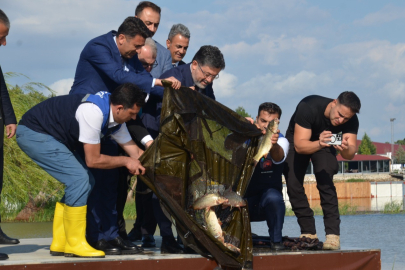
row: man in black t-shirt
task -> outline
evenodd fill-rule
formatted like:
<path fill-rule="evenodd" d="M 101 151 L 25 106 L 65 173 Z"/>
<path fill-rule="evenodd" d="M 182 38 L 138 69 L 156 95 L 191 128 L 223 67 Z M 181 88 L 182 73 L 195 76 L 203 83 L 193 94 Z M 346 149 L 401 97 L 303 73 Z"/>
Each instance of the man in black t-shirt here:
<path fill-rule="evenodd" d="M 340 249 L 340 219 L 336 189 L 333 183 L 333 175 L 338 172 L 338 165 L 336 157 L 336 149 L 344 159 L 352 160 L 357 150 L 356 142 L 359 123 L 357 116 L 361 106 L 360 101 L 356 94 L 347 91 L 340 94 L 337 100 L 314 95 L 304 98 L 298 105 L 291 119 L 286 133 L 286 137 L 290 143 L 289 153 L 285 163 L 284 170 L 287 186 L 287 190 L 292 208 L 298 220 L 301 230 L 301 237 L 317 238 L 315 225 L 314 214 L 309 205 L 303 185 L 305 175 L 310 159 L 312 163 L 321 200 L 321 205 L 324 215 L 324 221 L 326 236 L 326 240 L 324 244 L 324 249 Z M 332 134 L 342 133 L 342 145 L 330 145 Z"/>
<path fill-rule="evenodd" d="M 283 164 L 288 152 L 289 143 L 285 137 L 279 133 L 275 133 L 271 138 L 273 145 L 267 157 L 260 160 L 256 167 L 244 197 L 248 200 L 250 220 L 252 222 L 266 220 L 268 227 L 272 250 L 283 250 L 284 248 L 282 241 L 282 231 L 285 213 L 285 206 L 282 193 L 282 180 Z M 270 122 L 276 118 L 280 119 L 282 111 L 277 104 L 267 102 L 260 105 L 256 122 L 258 128 L 265 130 Z"/>

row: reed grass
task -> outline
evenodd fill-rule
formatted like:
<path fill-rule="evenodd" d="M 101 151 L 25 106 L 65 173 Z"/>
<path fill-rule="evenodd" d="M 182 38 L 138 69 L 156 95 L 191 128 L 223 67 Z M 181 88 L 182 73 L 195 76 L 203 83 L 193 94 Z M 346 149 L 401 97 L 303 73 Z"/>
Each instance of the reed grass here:
<path fill-rule="evenodd" d="M 347 203 L 339 203 L 339 211 L 340 215 L 352 215 L 357 214 L 357 206 L 353 206 Z M 315 216 L 316 215 L 323 215 L 323 212 L 321 207 L 318 206 L 310 208 L 313 210 Z M 286 210 L 286 216 L 295 216 L 294 212 L 292 211 L 291 207 L 287 207 Z"/>
<path fill-rule="evenodd" d="M 403 202 L 399 202 L 395 201 L 394 202 L 390 202 L 385 204 L 384 207 L 383 213 L 386 214 L 396 214 L 404 212 L 403 207 Z"/>

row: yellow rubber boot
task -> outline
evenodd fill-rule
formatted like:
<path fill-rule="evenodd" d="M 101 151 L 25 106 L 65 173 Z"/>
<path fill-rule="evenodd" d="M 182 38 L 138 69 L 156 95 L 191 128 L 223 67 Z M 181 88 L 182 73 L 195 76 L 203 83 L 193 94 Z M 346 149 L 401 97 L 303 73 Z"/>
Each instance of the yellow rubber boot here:
<path fill-rule="evenodd" d="M 66 239 L 64 225 L 63 219 L 64 215 L 64 208 L 65 204 L 58 202 L 56 204 L 53 223 L 53 238 L 52 243 L 50 247 L 50 254 L 53 256 L 63 256 L 65 251 L 65 247 Z"/>
<path fill-rule="evenodd" d="M 304 237 L 312 239 L 314 239 L 318 238 L 317 235 L 318 234 L 301 234 L 299 238 L 303 238 Z"/>
<path fill-rule="evenodd" d="M 340 248 L 340 237 L 339 235 L 329 234 L 327 236 L 326 234 L 326 239 L 323 245 L 323 249 L 326 250 L 339 250 Z"/>
<path fill-rule="evenodd" d="M 104 258 L 105 254 L 103 251 L 97 250 L 90 246 L 87 242 L 85 237 L 86 227 L 86 218 L 87 206 L 76 207 L 72 207 L 65 205 L 64 208 L 64 225 L 66 236 L 65 257 L 76 257 L 99 258 Z"/>

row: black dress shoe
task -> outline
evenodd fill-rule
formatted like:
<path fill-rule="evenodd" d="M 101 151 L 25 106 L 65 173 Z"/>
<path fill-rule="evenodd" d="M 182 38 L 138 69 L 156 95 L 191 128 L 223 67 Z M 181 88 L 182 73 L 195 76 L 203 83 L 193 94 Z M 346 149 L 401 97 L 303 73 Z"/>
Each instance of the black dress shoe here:
<path fill-rule="evenodd" d="M 143 242 L 142 246 L 143 248 L 156 247 L 156 243 L 154 238 L 153 235 L 143 235 L 142 238 L 142 244 Z"/>
<path fill-rule="evenodd" d="M 161 254 L 184 254 L 184 250 L 182 248 L 177 242 L 173 236 L 168 236 L 170 237 L 162 237 L 161 252 Z"/>
<path fill-rule="evenodd" d="M 142 240 L 142 234 L 140 229 L 132 228 L 132 229 L 128 234 L 128 239 L 133 242 Z"/>
<path fill-rule="evenodd" d="M 130 240 L 125 240 L 118 236 L 118 237 L 112 240 L 111 240 L 107 242 L 114 246 L 120 248 L 123 255 L 128 254 L 138 254 L 143 252 L 143 248 L 139 247 L 131 242 Z"/>
<path fill-rule="evenodd" d="M 5 260 L 9 258 L 7 254 L 1 253 L 0 254 L 0 260 Z"/>
<path fill-rule="evenodd" d="M 106 255 L 121 255 L 121 249 L 110 244 L 106 241 L 106 240 L 102 239 L 97 242 L 93 244 L 90 244 L 92 247 L 98 250 L 104 251 Z"/>
<path fill-rule="evenodd" d="M 271 250 L 278 251 L 285 250 L 285 246 L 284 246 L 283 242 L 274 242 L 276 243 L 271 242 Z"/>
<path fill-rule="evenodd" d="M 0 227 L 0 244 L 18 244 L 21 242 L 17 239 L 11 238 L 6 235 L 2 230 Z"/>

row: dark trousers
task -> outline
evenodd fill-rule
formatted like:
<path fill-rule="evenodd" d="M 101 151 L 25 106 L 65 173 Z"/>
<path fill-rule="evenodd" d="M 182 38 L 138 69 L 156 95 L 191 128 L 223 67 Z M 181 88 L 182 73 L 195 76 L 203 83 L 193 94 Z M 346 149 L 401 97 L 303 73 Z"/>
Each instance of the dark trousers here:
<path fill-rule="evenodd" d="M 152 199 L 153 193 L 140 179 L 137 183 L 136 190 L 135 200 L 136 206 L 137 216 L 136 220 L 134 224 L 134 230 L 140 230 L 144 234 L 154 235 L 156 229 L 157 223 L 154 215 L 154 211 Z"/>
<path fill-rule="evenodd" d="M 117 197 L 119 173 L 119 169 L 110 169 L 106 170 L 102 169 L 90 169 L 95 179 L 95 184 L 93 189 L 89 196 L 87 203 L 87 221 L 86 236 L 88 242 L 93 243 L 103 239 L 107 241 L 114 239 L 118 237 L 117 214 L 116 206 L 117 202 Z M 115 142 L 107 139 L 101 141 L 101 154 L 116 156 L 118 155 L 118 146 Z M 83 153 L 82 152 L 84 158 L 84 151 Z"/>
<path fill-rule="evenodd" d="M 127 198 L 127 195 L 129 187 L 131 176 L 128 171 L 129 170 L 125 167 L 121 167 L 120 169 L 119 167 L 119 178 L 117 190 L 117 201 L 116 206 L 117 214 L 117 218 L 118 234 L 124 239 L 128 239 L 128 236 L 126 230 L 126 225 L 125 220 L 123 214 Z"/>
<path fill-rule="evenodd" d="M 169 236 L 175 237 L 173 236 L 172 227 L 172 222 L 167 218 L 162 209 L 159 200 L 155 194 L 153 194 L 152 200 L 153 206 L 153 210 L 155 218 L 159 227 L 161 236 L 164 237 L 171 237 Z"/>
<path fill-rule="evenodd" d="M 268 228 L 269 235 L 272 242 L 282 242 L 282 232 L 285 214 L 285 206 L 283 198 L 281 192 L 275 189 L 270 188 L 262 192 L 257 195 L 246 198 L 248 202 L 250 219 L 251 222 L 263 221 L 266 220 Z"/>
<path fill-rule="evenodd" d="M 325 234 L 333 234 L 340 235 L 340 219 L 336 189 L 333 183 L 333 175 L 338 172 L 338 165 L 336 157 L 336 152 L 334 148 L 324 148 L 310 155 L 304 155 L 296 153 L 293 145 L 291 145 L 284 166 L 284 174 L 287 186 L 287 191 L 292 208 L 298 220 L 302 234 L 316 234 L 314 214 L 309 205 L 308 200 L 303 185 L 305 174 L 310 160 L 312 161 L 318 190 L 320 194 L 321 204 L 324 216 Z"/>
<path fill-rule="evenodd" d="M 4 161 L 3 152 L 4 146 L 3 148 L 4 138 L 4 124 L 3 119 L 4 118 L 0 117 L 0 196 L 2 191 L 3 185 L 3 173 Z M 1 221 L 1 215 L 0 217 L 0 223 Z M 0 70 L 1 72 L 1 68 Z"/>

